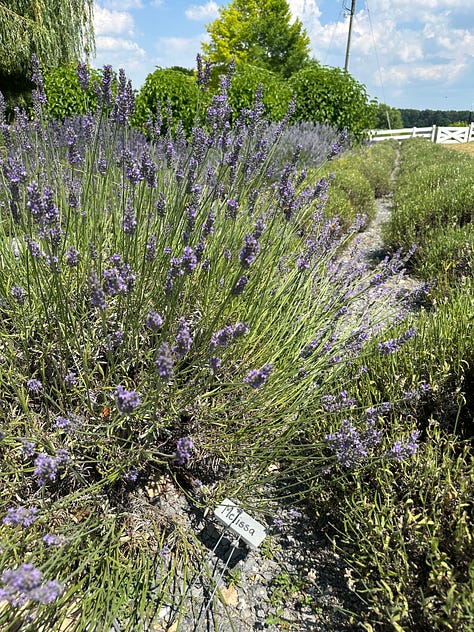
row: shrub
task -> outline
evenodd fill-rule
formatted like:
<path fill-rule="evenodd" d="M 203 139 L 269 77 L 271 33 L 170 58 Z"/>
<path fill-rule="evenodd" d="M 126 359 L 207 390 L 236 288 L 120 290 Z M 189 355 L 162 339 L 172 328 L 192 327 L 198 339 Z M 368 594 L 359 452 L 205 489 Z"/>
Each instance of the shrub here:
<path fill-rule="evenodd" d="M 237 113 L 245 108 L 249 109 L 252 107 L 257 89 L 262 85 L 265 117 L 274 121 L 279 121 L 287 114 L 288 108 L 292 97 L 292 93 L 287 82 L 274 73 L 266 69 L 248 64 L 238 64 L 234 73 L 229 93 L 229 101 L 234 112 Z"/>
<path fill-rule="evenodd" d="M 472 244 L 470 227 L 474 214 L 474 192 L 470 184 L 474 171 L 474 163 L 471 158 L 435 145 L 421 138 L 403 142 L 400 173 L 394 198 L 391 218 L 385 230 L 385 239 L 392 250 L 401 247 L 407 248 L 416 243 L 417 251 L 411 263 L 411 268 L 425 279 L 437 277 L 440 282 L 449 268 L 453 272 L 458 264 L 469 273 Z M 448 274 L 447 280 L 452 281 L 455 275 Z M 418 177 L 413 178 L 415 170 Z M 441 235 L 446 232 L 445 238 Z"/>
<path fill-rule="evenodd" d="M 359 213 L 365 215 L 368 221 L 374 218 L 376 209 L 375 197 L 389 192 L 392 185 L 391 176 L 394 167 L 396 155 L 396 145 L 389 143 L 383 147 L 378 145 L 356 147 L 324 165 L 319 170 L 311 169 L 308 173 L 308 179 L 315 180 L 322 177 L 331 179 L 331 184 L 328 191 L 328 197 L 324 211 L 326 217 L 338 217 L 346 228 L 354 222 Z"/>
<path fill-rule="evenodd" d="M 449 300 L 436 301 L 431 310 L 413 314 L 402 325 L 396 324 L 370 343 L 340 384 L 353 408 L 341 410 L 341 416 L 353 418 L 362 410 L 377 417 L 377 428 L 382 431 L 388 429 L 402 441 L 414 424 L 423 439 L 420 449 L 409 462 L 375 463 L 339 478 L 333 470 L 313 483 L 313 503 L 322 516 L 328 514 L 335 529 L 334 544 L 351 566 L 355 590 L 364 595 L 367 604 L 364 618 L 369 629 L 376 629 L 378 620 L 400 632 L 407 629 L 446 630 L 468 629 L 473 615 L 472 593 L 473 543 L 473 475 L 472 445 L 474 398 L 474 319 L 473 287 L 472 280 L 454 289 Z M 399 339 L 408 328 L 416 328 L 415 337 L 390 354 L 390 363 L 379 350 L 379 344 Z M 302 480 L 310 475 L 304 466 L 300 474 Z M 326 487 L 330 479 L 332 490 Z"/>
<path fill-rule="evenodd" d="M 271 168 L 274 175 L 279 177 L 287 164 L 291 161 L 294 155 L 298 153 L 298 168 L 302 170 L 315 170 L 328 160 L 328 156 L 331 152 L 331 147 L 334 151 L 345 153 L 351 146 L 351 139 L 345 135 L 339 133 L 337 129 L 325 123 L 316 123 L 304 122 L 302 123 L 293 123 L 286 126 L 278 133 L 279 127 L 276 123 L 270 124 L 268 131 L 269 135 L 280 133 L 279 141 L 272 150 Z"/>
<path fill-rule="evenodd" d="M 356 590 L 364 593 L 369 603 L 365 618 L 368 624 L 382 621 L 391 629 L 401 632 L 409 629 L 424 630 L 468 630 L 474 616 L 472 597 L 474 551 L 472 541 L 473 481 L 474 471 L 471 454 L 467 446 L 459 446 L 455 439 L 445 435 L 434 421 L 427 433 L 427 440 L 423 451 L 416 455 L 410 463 L 381 465 L 363 485 L 354 484 L 352 493 L 345 487 L 342 497 L 331 499 L 334 505 L 341 504 L 340 516 L 343 533 L 340 541 L 356 572 L 353 577 Z"/>
<path fill-rule="evenodd" d="M 198 97 L 198 89 L 195 78 L 177 70 L 157 68 L 154 72 L 149 74 L 139 92 L 136 101 L 136 112 L 133 123 L 143 130 L 150 117 L 156 117 L 159 107 L 164 131 L 169 128 L 175 130 L 178 120 L 182 122 L 185 133 L 189 135 L 196 120 Z M 167 107 L 169 103 L 171 110 Z"/>
<path fill-rule="evenodd" d="M 84 83 L 84 89 L 80 83 L 76 66 L 71 65 L 69 66 L 63 66 L 48 70 L 44 75 L 44 85 L 47 98 L 47 112 L 57 119 L 64 119 L 79 114 L 85 114 L 87 111 L 96 109 L 97 101 L 93 86 L 95 82 L 99 83 L 101 79 L 101 73 L 97 71 L 84 66 L 84 72 L 90 76 L 87 87 Z"/>
<path fill-rule="evenodd" d="M 3 493 L 0 497 L 2 548 L 2 594 L 10 603 L 0 610 L 0 627 L 21 625 L 31 614 L 36 629 L 59 630 L 81 608 L 73 627 L 109 629 L 115 624 L 141 631 L 176 594 L 180 564 L 198 568 L 205 556 L 197 540 L 182 527 L 168 528 L 174 518 L 143 501 L 139 491 L 153 475 L 173 484 L 191 477 L 195 504 L 212 507 L 226 496 L 266 506 L 261 490 L 274 483 L 275 495 L 291 496 L 302 492 L 291 485 L 303 462 L 318 466 L 336 461 L 327 432 L 337 429 L 338 420 L 324 407 L 336 383 L 387 314 L 387 300 L 371 289 L 400 265 L 398 260 L 387 262 L 377 271 L 365 270 L 359 262 L 339 263 L 335 257 L 357 228 L 345 235 L 337 222 L 321 217 L 325 189 L 317 182 L 303 183 L 295 158 L 285 167 L 276 183 L 270 176 L 272 149 L 280 138 L 256 110 L 236 119 L 232 134 L 227 123 L 232 115 L 225 90 L 213 99 L 202 125 L 194 126 L 188 141 L 182 134 L 148 128 L 148 138 L 129 125 L 134 99 L 121 72 L 115 96 L 111 90 L 111 74 L 103 73 L 96 112 L 59 121 L 43 116 L 41 88 L 34 96 L 33 121 L 21 112 L 11 126 L 1 126 L 5 150 L 1 155 L 0 292 L 2 312 L 1 430 L 0 443 Z M 384 446 L 373 446 L 377 459 L 390 458 L 388 436 Z M 188 605 L 182 592 L 178 603 L 179 617 Z M 212 493 L 197 481 L 217 484 Z M 306 480 L 306 494 L 314 476 Z M 158 599 L 147 599 L 153 589 Z"/>
<path fill-rule="evenodd" d="M 376 105 L 369 101 L 365 86 L 359 83 L 348 73 L 338 68 L 331 68 L 312 63 L 294 74 L 289 80 L 290 85 L 296 98 L 295 120 L 327 123 L 341 130 L 345 128 L 358 139 L 363 138 L 367 129 L 373 128 L 376 120 Z"/>
<path fill-rule="evenodd" d="M 354 149 L 354 157 L 360 156 L 357 167 L 370 183 L 376 197 L 386 196 L 392 192 L 395 180 L 394 175 L 398 150 L 398 146 L 397 141 L 385 141 L 374 144 L 369 152 L 365 147 L 359 147 Z"/>
<path fill-rule="evenodd" d="M 366 215 L 368 221 L 374 218 L 376 209 L 374 196 L 374 192 L 367 178 L 359 170 L 352 159 L 349 164 L 345 164 L 345 159 L 341 158 L 332 164 L 330 170 L 328 166 L 321 172 L 329 176 L 330 172 L 334 175 L 329 191 L 328 204 L 325 210 L 329 217 L 337 215 L 345 220 L 346 226 L 351 224 L 357 214 L 362 214 Z M 349 202 L 351 207 L 349 216 L 345 217 L 342 213 L 337 211 L 337 198 L 331 200 L 335 189 L 343 193 Z"/>
<path fill-rule="evenodd" d="M 456 225 L 448 225 L 431 230 L 429 238 L 424 241 L 417 265 L 417 269 L 421 278 L 426 279 L 439 278 L 441 287 L 448 288 L 465 278 L 472 278 L 474 274 L 474 225 L 470 223 L 462 226 Z"/>

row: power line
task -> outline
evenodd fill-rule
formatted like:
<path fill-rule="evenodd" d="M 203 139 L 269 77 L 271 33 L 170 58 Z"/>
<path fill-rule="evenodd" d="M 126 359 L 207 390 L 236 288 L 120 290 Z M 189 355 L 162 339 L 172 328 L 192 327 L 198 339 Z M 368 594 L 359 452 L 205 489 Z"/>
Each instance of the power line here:
<path fill-rule="evenodd" d="M 386 103 L 386 99 L 385 95 L 383 78 L 378 56 L 376 42 L 374 34 L 372 22 L 371 15 L 368 4 L 368 0 L 365 1 L 365 2 L 369 23 L 373 44 L 374 51 L 374 55 L 378 71 L 382 94 L 383 98 L 385 104 Z M 387 110 L 387 121 L 390 130 L 391 128 L 389 115 Z"/>

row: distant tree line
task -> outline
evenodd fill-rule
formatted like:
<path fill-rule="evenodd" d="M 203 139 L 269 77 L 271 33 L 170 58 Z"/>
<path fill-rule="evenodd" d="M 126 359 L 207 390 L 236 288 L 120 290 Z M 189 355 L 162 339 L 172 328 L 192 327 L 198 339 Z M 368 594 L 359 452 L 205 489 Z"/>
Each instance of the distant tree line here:
<path fill-rule="evenodd" d="M 433 110 L 399 109 L 403 123 L 403 127 L 425 127 L 434 125 L 441 126 L 451 126 L 459 123 L 470 124 L 474 119 L 474 115 L 472 111 L 438 110 Z"/>

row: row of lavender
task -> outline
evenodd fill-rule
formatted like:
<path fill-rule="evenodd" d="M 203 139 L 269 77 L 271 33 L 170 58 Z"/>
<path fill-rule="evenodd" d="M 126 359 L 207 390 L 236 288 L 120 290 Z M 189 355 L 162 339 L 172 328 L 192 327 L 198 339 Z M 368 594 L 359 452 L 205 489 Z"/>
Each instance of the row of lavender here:
<path fill-rule="evenodd" d="M 336 384 L 386 320 L 390 292 L 383 283 L 404 266 L 399 254 L 370 273 L 357 258 L 345 265 L 337 256 L 365 221 L 357 216 L 349 234 L 344 234 L 337 219 L 324 217 L 328 180 L 309 181 L 298 166 L 299 148 L 283 169 L 272 162 L 287 121 L 276 127 L 263 120 L 261 94 L 257 93 L 253 109 L 234 118 L 227 101 L 229 75 L 187 139 L 182 132 L 161 134 L 159 116 L 149 122 L 147 138 L 127 125 L 134 108 L 132 87 L 121 71 L 116 96 L 112 95 L 110 69 L 104 68 L 97 110 L 63 122 L 46 119 L 41 73 L 36 64 L 33 117 L 19 111 L 11 125 L 2 120 L 0 278 L 1 311 L 1 389 L 2 517 L 0 611 L 2 625 L 23 621 L 26 629 L 60 626 L 72 604 L 82 603 L 82 610 L 104 630 L 116 617 L 129 623 L 135 607 L 147 614 L 145 595 L 161 567 L 163 586 L 176 566 L 164 563 L 163 550 L 179 556 L 188 541 L 158 523 L 151 526 L 148 546 L 134 544 L 127 529 L 131 495 L 152 472 L 192 473 L 197 484 L 219 483 L 211 504 L 227 493 L 245 501 L 267 478 L 270 463 L 286 463 L 272 475 L 290 477 L 305 457 L 322 474 L 355 467 L 369 459 L 398 461 L 416 452 L 416 433 L 385 437 L 379 424 L 390 404 L 359 411 Z M 116 596 L 107 595 L 99 579 L 108 558 L 120 560 L 116 570 L 107 565 L 108 582 L 121 573 L 123 588 Z M 225 478 L 216 481 L 200 462 L 218 456 L 225 464 Z M 411 329 L 399 338 L 380 342 L 379 354 L 388 356 L 414 335 Z M 327 151 L 329 160 L 337 154 L 343 135 Z M 351 417 L 339 426 L 340 410 L 351 408 Z M 80 81 L 88 89 L 86 66 L 79 65 Z M 198 82 L 205 91 L 206 68 Z M 75 629 L 86 629 L 80 617 Z"/>

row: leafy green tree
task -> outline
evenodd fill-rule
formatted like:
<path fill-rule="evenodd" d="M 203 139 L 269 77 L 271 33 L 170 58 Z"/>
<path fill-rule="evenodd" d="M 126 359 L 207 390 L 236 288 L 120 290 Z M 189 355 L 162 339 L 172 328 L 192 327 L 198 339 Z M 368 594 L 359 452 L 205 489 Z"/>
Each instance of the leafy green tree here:
<path fill-rule="evenodd" d="M 288 0 L 233 0 L 229 5 L 220 8 L 220 17 L 206 27 L 212 41 L 202 44 L 204 53 L 209 60 L 216 64 L 226 66 L 234 57 L 237 62 L 250 63 L 286 77 L 290 76 L 309 61 L 309 38 L 299 18 L 292 23 Z"/>
<path fill-rule="evenodd" d="M 16 98 L 23 93 L 30 91 L 31 61 L 32 53 L 36 54 L 42 67 L 54 67 L 76 61 L 86 54 L 92 53 L 94 49 L 93 20 L 93 0 L 0 0 L 0 89 L 7 100 Z"/>
<path fill-rule="evenodd" d="M 289 82 L 296 97 L 296 107 L 294 116 L 297 121 L 305 121 L 327 123 L 339 129 L 345 128 L 357 138 L 362 138 L 367 130 L 374 127 L 376 120 L 377 104 L 369 99 L 365 86 L 356 81 L 348 72 L 340 69 L 322 66 L 313 61 L 290 78 Z"/>
<path fill-rule="evenodd" d="M 383 103 L 377 103 L 377 120 L 374 128 L 381 129 L 398 129 L 403 128 L 403 123 L 401 114 L 399 110 L 388 105 Z"/>

